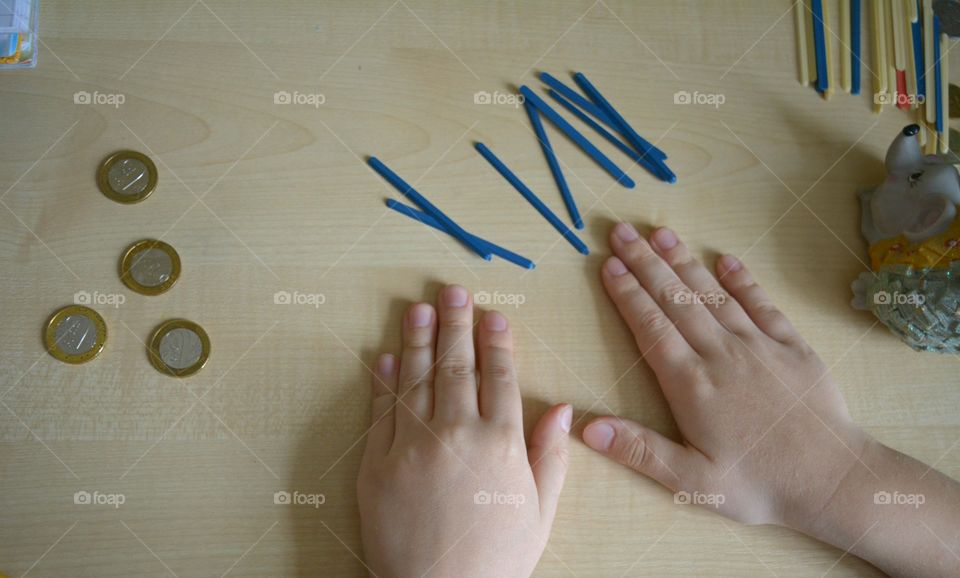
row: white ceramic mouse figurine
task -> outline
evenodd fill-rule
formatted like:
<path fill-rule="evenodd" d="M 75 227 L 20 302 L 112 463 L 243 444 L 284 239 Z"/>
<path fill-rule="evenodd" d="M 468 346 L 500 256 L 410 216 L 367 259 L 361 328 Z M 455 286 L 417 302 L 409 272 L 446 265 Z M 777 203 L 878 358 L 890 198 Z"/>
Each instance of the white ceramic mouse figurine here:
<path fill-rule="evenodd" d="M 853 307 L 870 310 L 888 327 L 914 349 L 929 351 L 960 352 L 960 245 L 960 221 L 957 217 L 957 205 L 960 201 L 960 174 L 946 157 L 922 154 L 918 139 L 919 125 L 913 124 L 904 128 L 888 149 L 885 162 L 888 176 L 876 189 L 860 192 L 862 215 L 861 230 L 868 243 L 872 271 L 861 273 L 852 286 L 854 292 Z"/>

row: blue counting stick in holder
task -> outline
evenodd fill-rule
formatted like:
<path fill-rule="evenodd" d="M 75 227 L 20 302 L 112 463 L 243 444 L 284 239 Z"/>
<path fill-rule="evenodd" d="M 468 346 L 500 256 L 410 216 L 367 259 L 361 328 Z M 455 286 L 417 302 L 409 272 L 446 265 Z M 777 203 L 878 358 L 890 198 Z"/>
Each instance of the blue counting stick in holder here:
<path fill-rule="evenodd" d="M 628 188 L 634 188 L 636 183 L 622 170 L 599 150 L 560 115 L 526 86 L 521 86 L 520 91 L 524 96 L 527 102 L 531 104 L 561 130 L 615 179 Z"/>
<path fill-rule="evenodd" d="M 519 193 L 576 249 L 584 255 L 589 255 L 589 248 L 527 187 L 484 145 L 478 142 L 474 145 L 477 150 L 506 180 L 510 182 Z"/>
<path fill-rule="evenodd" d="M 487 249 L 495 255 L 526 269 L 535 269 L 535 264 L 530 260 L 509 250 L 468 233 L 469 236 L 479 245 Z M 424 224 L 442 232 L 450 234 L 441 224 L 428 214 L 403 204 L 393 199 L 387 199 L 386 203 L 389 208 L 410 218 L 419 221 Z"/>
<path fill-rule="evenodd" d="M 536 108 L 528 102 L 524 102 L 525 108 L 540 144 L 574 225 L 578 229 L 583 229 L 584 225 L 575 201 L 570 191 L 542 123 Z"/>
<path fill-rule="evenodd" d="M 380 161 L 375 157 L 368 158 L 368 164 L 402 194 L 414 203 L 444 227 L 445 231 L 459 240 L 487 261 L 492 260 L 492 252 L 477 243 L 474 237 L 453 221 Z"/>

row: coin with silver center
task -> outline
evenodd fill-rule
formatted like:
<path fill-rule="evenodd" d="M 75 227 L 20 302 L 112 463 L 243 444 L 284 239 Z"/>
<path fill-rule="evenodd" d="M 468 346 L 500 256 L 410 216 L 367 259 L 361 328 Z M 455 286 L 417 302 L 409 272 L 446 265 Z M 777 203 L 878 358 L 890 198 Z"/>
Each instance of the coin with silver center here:
<path fill-rule="evenodd" d="M 141 153 L 127 150 L 115 153 L 102 162 L 97 174 L 98 186 L 103 194 L 115 201 L 127 204 L 139 202 L 146 198 L 154 189 L 157 183 L 157 170 L 153 162 L 147 157 Z"/>
<path fill-rule="evenodd" d="M 182 319 L 175 319 L 163 323 L 154 333 L 148 346 L 148 355 L 153 366 L 163 373 L 178 377 L 183 377 L 194 374 L 201 369 L 209 357 L 210 349 L 210 342 L 206 333 L 198 324 Z"/>
<path fill-rule="evenodd" d="M 174 285 L 179 277 L 181 269 L 181 264 L 179 256 L 172 246 L 159 240 L 146 239 L 137 242 L 127 248 L 121 259 L 120 266 L 120 276 L 123 283 L 132 290 L 145 295 L 156 295 L 164 292 Z"/>
<path fill-rule="evenodd" d="M 76 364 L 83 363 L 96 357 L 103 348 L 107 334 L 106 325 L 102 317 L 94 310 L 84 306 L 73 305 L 62 308 L 53 315 L 48 322 L 44 335 L 44 339 L 48 352 L 54 357 L 67 363 Z"/>

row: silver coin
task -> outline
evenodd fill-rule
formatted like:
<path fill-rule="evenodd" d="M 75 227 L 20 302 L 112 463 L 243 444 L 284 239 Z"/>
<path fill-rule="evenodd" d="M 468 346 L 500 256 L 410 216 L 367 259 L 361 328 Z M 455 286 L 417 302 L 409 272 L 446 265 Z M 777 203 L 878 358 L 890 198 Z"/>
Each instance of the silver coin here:
<path fill-rule="evenodd" d="M 138 284 L 148 287 L 156 287 L 166 282 L 171 276 L 173 269 L 173 261 L 167 253 L 157 248 L 150 248 L 135 255 L 130 266 L 129 273 Z"/>
<path fill-rule="evenodd" d="M 68 355 L 81 355 L 91 350 L 97 342 L 97 330 L 93 320 L 83 315 L 74 314 L 65 318 L 56 326 L 55 337 L 57 347 Z"/>
<path fill-rule="evenodd" d="M 202 343 L 200 337 L 193 331 L 181 327 L 170 330 L 161 339 L 158 350 L 161 361 L 167 366 L 178 370 L 187 368 L 192 366 L 200 360 L 202 353 Z"/>
<path fill-rule="evenodd" d="M 107 176 L 110 187 L 117 193 L 123 195 L 137 195 L 143 192 L 149 185 L 149 172 L 147 167 L 141 160 L 134 158 L 123 158 L 112 165 L 109 170 Z"/>

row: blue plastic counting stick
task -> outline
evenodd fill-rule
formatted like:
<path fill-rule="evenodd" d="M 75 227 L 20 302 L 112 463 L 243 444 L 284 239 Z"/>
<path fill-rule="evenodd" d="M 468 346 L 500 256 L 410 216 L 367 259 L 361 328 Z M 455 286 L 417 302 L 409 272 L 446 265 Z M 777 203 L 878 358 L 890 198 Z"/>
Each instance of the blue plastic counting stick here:
<path fill-rule="evenodd" d="M 534 269 L 535 265 L 532 261 L 507 249 L 476 236 L 468 233 L 473 240 L 479 245 L 489 250 L 495 255 L 526 269 Z M 445 228 L 431 216 L 423 212 L 403 204 L 393 199 L 387 199 L 386 203 L 389 208 L 410 218 L 419 221 L 424 224 L 442 232 L 450 234 Z"/>
<path fill-rule="evenodd" d="M 823 9 L 822 0 L 812 0 L 811 5 L 815 56 L 817 79 L 816 90 L 821 93 L 825 92 L 829 86 L 827 75 L 827 59 L 830 56 L 825 54 L 825 38 L 823 18 Z"/>
<path fill-rule="evenodd" d="M 526 86 L 521 86 L 520 91 L 531 104 L 561 130 L 614 178 L 627 188 L 634 188 L 636 183 L 623 171 L 545 102 Z"/>
<path fill-rule="evenodd" d="M 648 156 L 638 153 L 604 128 L 554 90 L 550 90 L 548 94 L 556 101 L 607 140 L 613 144 L 625 154 L 657 177 L 669 183 L 676 183 L 676 176 L 665 164 L 657 165 Z"/>
<path fill-rule="evenodd" d="M 575 201 L 570 191 L 542 123 L 536 108 L 531 104 L 525 101 L 524 105 L 532 124 L 537 137 L 571 218 L 576 229 L 583 229 L 584 225 Z"/>
<path fill-rule="evenodd" d="M 575 248 L 584 255 L 589 255 L 589 248 L 527 187 L 484 145 L 478 142 L 474 145 L 477 150 L 506 180 L 510 182 L 519 193 Z"/>
<path fill-rule="evenodd" d="M 608 117 L 604 111 L 569 87 L 561 81 L 546 72 L 542 72 L 539 79 L 567 99 L 605 124 L 612 130 L 618 131 L 616 124 Z"/>
<path fill-rule="evenodd" d="M 470 234 L 448 217 L 440 210 L 375 157 L 368 158 L 368 164 L 402 194 L 422 209 L 444 227 L 445 231 L 459 240 L 487 261 L 492 260 L 492 253 L 478 244 Z"/>
<path fill-rule="evenodd" d="M 639 135 L 620 114 L 603 96 L 581 72 L 574 75 L 574 79 L 587 94 L 610 118 L 619 128 L 619 130 L 636 149 L 638 152 L 652 156 L 655 163 L 659 166 L 663 166 L 661 159 L 657 158 L 653 154 L 654 147 Z"/>
<path fill-rule="evenodd" d="M 861 50 L 861 4 L 860 0 L 849 0 L 851 17 L 850 21 L 851 55 L 851 94 L 856 95 L 860 94 L 861 88 L 861 62 L 860 58 Z M 918 37 L 920 29 L 920 18 L 917 22 L 912 24 L 913 32 L 915 55 L 922 54 L 922 39 Z M 915 61 L 916 69 L 919 74 L 922 74 L 922 64 Z M 916 52 L 918 45 L 920 48 L 920 53 Z M 919 86 L 922 81 L 918 81 L 918 88 Z"/>

